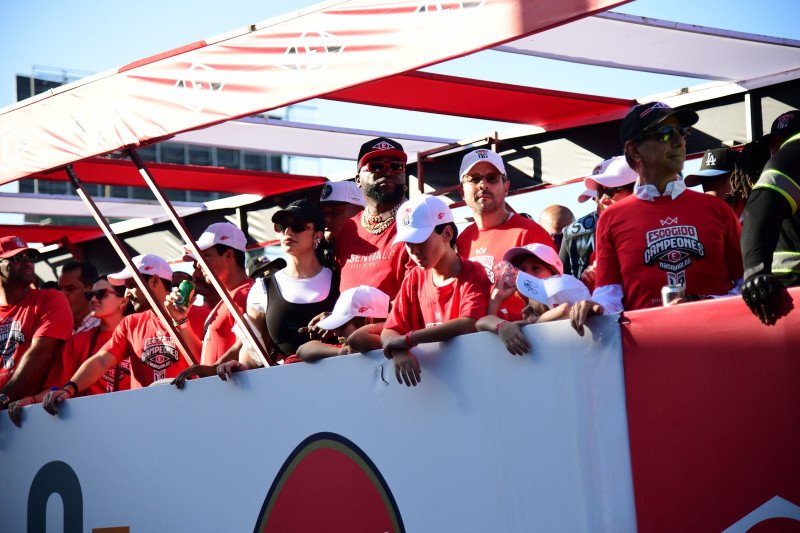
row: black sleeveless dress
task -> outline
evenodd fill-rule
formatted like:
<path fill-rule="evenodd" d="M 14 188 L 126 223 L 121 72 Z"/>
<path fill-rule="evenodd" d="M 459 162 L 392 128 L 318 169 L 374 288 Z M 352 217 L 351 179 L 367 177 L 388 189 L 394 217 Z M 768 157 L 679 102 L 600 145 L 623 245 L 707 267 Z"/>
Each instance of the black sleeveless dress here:
<path fill-rule="evenodd" d="M 297 333 L 299 328 L 307 326 L 310 320 L 322 312 L 331 312 L 339 295 L 340 278 L 338 271 L 332 271 L 331 284 L 328 295 L 324 300 L 314 303 L 302 304 L 289 302 L 283 298 L 276 281 L 270 275 L 264 278 L 268 298 L 267 302 L 266 317 L 267 329 L 275 347 L 285 356 L 294 355 L 299 346 L 310 340 L 308 334 Z"/>

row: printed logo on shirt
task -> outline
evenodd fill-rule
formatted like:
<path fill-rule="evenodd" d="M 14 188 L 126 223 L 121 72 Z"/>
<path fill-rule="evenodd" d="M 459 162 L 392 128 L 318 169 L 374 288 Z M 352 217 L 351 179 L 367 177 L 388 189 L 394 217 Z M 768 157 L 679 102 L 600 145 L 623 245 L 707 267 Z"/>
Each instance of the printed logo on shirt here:
<path fill-rule="evenodd" d="M 667 219 L 660 220 L 660 223 L 662 227 L 668 225 L 673 225 L 678 224 L 678 218 L 676 217 L 673 218 L 669 217 L 665 218 Z"/>
<path fill-rule="evenodd" d="M 685 271 L 692 263 L 694 259 L 702 259 L 705 255 L 704 247 L 698 238 L 696 227 L 687 225 L 677 225 L 651 230 L 646 233 L 646 248 L 644 254 L 644 261 L 647 266 L 656 266 L 667 273 L 668 284 L 682 284 L 685 288 Z"/>
<path fill-rule="evenodd" d="M 126 377 L 131 375 L 130 362 L 129 358 L 126 357 L 119 365 L 115 365 L 108 369 L 103 375 L 101 379 L 105 382 L 106 392 L 115 392 L 119 390 L 119 385 Z"/>
<path fill-rule="evenodd" d="M 141 356 L 141 361 L 154 370 L 154 379 L 158 380 L 166 377 L 166 369 L 171 365 L 178 362 L 179 358 L 179 354 L 173 340 L 167 331 L 163 330 L 159 330 L 154 337 L 146 338 L 144 344 L 144 349 Z"/>
<path fill-rule="evenodd" d="M 491 284 L 494 284 L 496 277 L 493 269 L 494 263 L 494 257 L 486 255 L 477 255 L 469 259 L 472 261 L 478 262 L 480 264 L 485 268 Z M 485 248 L 481 250 L 485 251 Z"/>
<path fill-rule="evenodd" d="M 22 322 L 13 320 L 9 317 L 4 320 L 0 327 L 0 355 L 2 358 L 2 369 L 9 370 L 13 368 L 15 363 L 14 356 L 18 346 L 26 342 L 24 334 L 22 330 Z"/>

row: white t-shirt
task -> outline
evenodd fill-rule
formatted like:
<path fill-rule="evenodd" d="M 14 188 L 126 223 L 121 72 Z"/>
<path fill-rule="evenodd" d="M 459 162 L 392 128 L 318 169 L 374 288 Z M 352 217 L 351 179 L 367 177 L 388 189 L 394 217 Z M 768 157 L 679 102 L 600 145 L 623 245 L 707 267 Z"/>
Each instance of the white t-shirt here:
<path fill-rule="evenodd" d="M 273 279 L 277 284 L 280 292 L 284 299 L 291 303 L 305 304 L 318 302 L 327 298 L 331 287 L 332 270 L 324 267 L 319 273 L 311 278 L 295 278 L 288 275 L 282 270 L 273 274 Z M 252 308 L 262 313 L 266 313 L 267 295 L 263 278 L 259 278 L 254 284 L 248 293 L 247 306 Z"/>

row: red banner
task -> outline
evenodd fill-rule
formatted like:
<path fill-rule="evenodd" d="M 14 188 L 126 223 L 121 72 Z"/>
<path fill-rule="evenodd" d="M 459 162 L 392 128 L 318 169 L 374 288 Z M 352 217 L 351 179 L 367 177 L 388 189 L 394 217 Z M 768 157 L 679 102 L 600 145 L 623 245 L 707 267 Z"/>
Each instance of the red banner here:
<path fill-rule="evenodd" d="M 800 289 L 791 290 L 794 309 L 774 326 L 763 326 L 738 297 L 630 313 L 622 333 L 630 447 L 638 528 L 640 532 L 722 531 L 736 524 L 735 531 L 800 531 L 800 333 Z"/>

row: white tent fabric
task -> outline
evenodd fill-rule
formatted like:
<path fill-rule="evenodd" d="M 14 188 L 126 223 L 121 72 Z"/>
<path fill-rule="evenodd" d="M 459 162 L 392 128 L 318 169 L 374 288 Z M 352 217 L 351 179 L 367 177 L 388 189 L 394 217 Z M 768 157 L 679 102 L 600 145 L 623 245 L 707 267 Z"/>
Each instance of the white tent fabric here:
<path fill-rule="evenodd" d="M 33 215 L 41 215 L 76 216 L 87 217 L 92 215 L 78 196 L 13 193 L 0 193 L 0 212 Z M 155 201 L 148 202 L 119 198 L 96 198 L 95 202 L 101 212 L 105 217 L 114 218 L 146 218 L 153 219 L 160 218 L 165 216 L 163 208 Z M 196 213 L 206 209 L 203 203 L 175 202 L 170 202 L 180 216 L 184 216 Z"/>
<path fill-rule="evenodd" d="M 605 12 L 508 43 L 493 49 L 509 52 L 593 65 L 722 81 L 743 81 L 797 69 L 800 64 L 800 41 L 724 30 L 611 12 Z"/>

